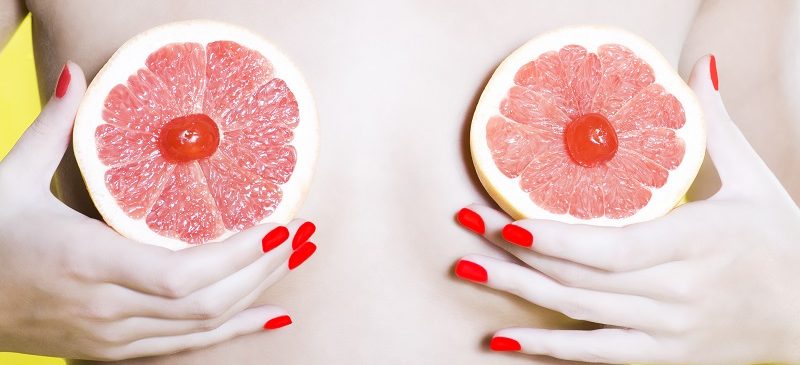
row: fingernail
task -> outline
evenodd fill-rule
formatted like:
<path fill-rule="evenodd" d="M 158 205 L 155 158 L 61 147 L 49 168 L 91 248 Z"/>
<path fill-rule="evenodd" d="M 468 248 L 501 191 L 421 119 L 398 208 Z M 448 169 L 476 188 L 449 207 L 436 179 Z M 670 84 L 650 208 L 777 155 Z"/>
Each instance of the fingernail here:
<path fill-rule="evenodd" d="M 280 328 L 288 325 L 292 323 L 291 317 L 287 315 L 276 317 L 269 320 L 263 326 L 265 330 L 272 330 Z"/>
<path fill-rule="evenodd" d="M 262 251 L 266 253 L 278 246 L 286 240 L 289 236 L 289 232 L 287 228 L 283 226 L 278 226 L 265 235 L 262 239 Z"/>
<path fill-rule="evenodd" d="M 512 224 L 507 224 L 502 231 L 502 236 L 508 241 L 514 244 L 524 247 L 528 248 L 532 247 L 533 243 L 533 236 L 530 232 L 523 228 L 519 226 Z"/>
<path fill-rule="evenodd" d="M 521 345 L 515 340 L 510 338 L 504 337 L 493 337 L 490 342 L 490 349 L 494 351 L 521 351 Z"/>
<path fill-rule="evenodd" d="M 481 266 L 473 262 L 462 259 L 457 262 L 455 269 L 455 274 L 460 278 L 476 282 L 483 283 L 487 282 L 488 278 L 487 271 Z"/>
<path fill-rule="evenodd" d="M 290 270 L 294 269 L 305 261 L 314 253 L 316 249 L 316 245 L 311 242 L 306 242 L 299 246 L 291 255 L 288 262 L 288 266 Z"/>
<path fill-rule="evenodd" d="M 297 249 L 299 246 L 308 241 L 308 239 L 312 236 L 316 229 L 315 225 L 312 222 L 308 221 L 302 224 L 297 230 L 293 239 L 292 246 L 293 249 Z"/>
<path fill-rule="evenodd" d="M 467 208 L 462 208 L 457 214 L 456 218 L 461 225 L 474 232 L 481 235 L 485 234 L 485 226 L 481 216 L 475 212 Z"/>
<path fill-rule="evenodd" d="M 55 92 L 55 96 L 60 99 L 65 95 L 71 80 L 71 75 L 69 71 L 68 64 L 65 64 L 59 77 L 56 87 Z"/>
<path fill-rule="evenodd" d="M 715 90 L 718 91 L 718 77 L 716 65 L 715 57 L 712 53 L 712 55 L 710 55 L 710 74 L 711 80 Z"/>

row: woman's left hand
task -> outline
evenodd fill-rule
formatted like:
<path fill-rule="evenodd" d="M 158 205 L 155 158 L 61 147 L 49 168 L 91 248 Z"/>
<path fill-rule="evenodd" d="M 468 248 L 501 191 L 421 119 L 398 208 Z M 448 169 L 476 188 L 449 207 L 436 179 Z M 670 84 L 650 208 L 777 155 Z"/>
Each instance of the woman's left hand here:
<path fill-rule="evenodd" d="M 513 254 L 527 266 L 478 255 L 465 256 L 455 266 L 459 277 L 512 293 L 541 306 L 555 310 L 573 318 L 606 324 L 607 328 L 589 331 L 506 328 L 495 333 L 491 343 L 492 350 L 546 355 L 567 360 L 610 363 L 711 364 L 742 364 L 768 362 L 800 363 L 800 210 L 730 119 L 710 78 L 710 57 L 703 57 L 695 66 L 689 83 L 697 94 L 709 124 L 708 151 L 722 180 L 722 189 L 708 200 L 687 203 L 658 219 L 621 228 L 566 224 L 552 221 L 529 219 L 513 222 L 503 213 L 483 205 L 472 205 L 459 212 L 458 221 Z"/>

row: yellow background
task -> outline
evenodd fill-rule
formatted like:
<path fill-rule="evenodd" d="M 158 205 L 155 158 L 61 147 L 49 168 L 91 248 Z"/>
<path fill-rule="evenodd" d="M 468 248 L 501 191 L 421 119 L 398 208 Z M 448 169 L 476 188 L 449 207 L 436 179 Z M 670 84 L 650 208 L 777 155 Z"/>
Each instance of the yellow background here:
<path fill-rule="evenodd" d="M 32 51 L 30 17 L 27 17 L 11 40 L 0 53 L 0 158 L 4 157 L 28 125 L 34 120 L 40 109 Z M 0 353 L 0 365 L 64 365 L 65 361 L 58 359 L 8 353 Z"/>

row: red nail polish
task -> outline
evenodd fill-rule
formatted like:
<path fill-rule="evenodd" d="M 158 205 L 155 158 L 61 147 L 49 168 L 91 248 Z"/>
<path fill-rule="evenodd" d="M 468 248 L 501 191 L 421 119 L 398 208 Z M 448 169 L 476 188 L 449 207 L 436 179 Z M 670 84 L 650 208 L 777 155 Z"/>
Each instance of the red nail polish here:
<path fill-rule="evenodd" d="M 476 282 L 483 283 L 487 282 L 488 278 L 487 271 L 481 266 L 473 262 L 461 259 L 457 263 L 455 269 L 455 274 L 460 278 Z"/>
<path fill-rule="evenodd" d="M 296 249 L 291 255 L 288 262 L 288 266 L 290 270 L 294 269 L 305 261 L 314 253 L 316 249 L 316 245 L 310 241 L 306 242 Z"/>
<path fill-rule="evenodd" d="M 481 235 L 485 234 L 485 226 L 482 217 L 475 212 L 467 208 L 462 208 L 457 214 L 456 218 L 461 225 L 474 232 Z"/>
<path fill-rule="evenodd" d="M 714 87 L 714 89 L 718 91 L 718 77 L 716 65 L 715 57 L 712 53 L 712 55 L 710 55 L 710 75 L 712 83 Z"/>
<path fill-rule="evenodd" d="M 530 232 L 523 228 L 519 226 L 512 224 L 507 224 L 502 231 L 502 236 L 508 241 L 514 244 L 524 247 L 528 248 L 532 247 L 533 243 L 533 236 Z"/>
<path fill-rule="evenodd" d="M 276 317 L 269 320 L 263 325 L 264 329 L 268 330 L 272 330 L 280 328 L 288 325 L 292 323 L 291 317 L 287 315 Z"/>
<path fill-rule="evenodd" d="M 56 85 L 55 94 L 56 98 L 61 98 L 65 95 L 71 80 L 71 75 L 67 64 L 65 64 L 60 75 Z"/>
<path fill-rule="evenodd" d="M 521 351 L 521 345 L 515 340 L 510 338 L 504 337 L 493 337 L 490 342 L 490 349 L 494 351 Z"/>
<path fill-rule="evenodd" d="M 312 236 L 316 229 L 315 225 L 309 221 L 303 223 L 297 230 L 293 239 L 292 246 L 293 249 L 297 249 L 299 246 L 308 241 L 308 239 Z"/>
<path fill-rule="evenodd" d="M 287 228 L 283 226 L 280 226 L 275 228 L 265 235 L 262 239 L 262 251 L 266 253 L 278 246 L 286 240 L 289 236 L 289 232 Z"/>

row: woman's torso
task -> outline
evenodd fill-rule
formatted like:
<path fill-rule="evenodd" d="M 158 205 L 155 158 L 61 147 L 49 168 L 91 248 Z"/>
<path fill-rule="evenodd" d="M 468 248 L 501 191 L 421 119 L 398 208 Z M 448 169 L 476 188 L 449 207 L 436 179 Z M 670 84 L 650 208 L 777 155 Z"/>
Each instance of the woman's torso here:
<path fill-rule="evenodd" d="M 320 118 L 321 149 L 315 179 L 300 215 L 317 223 L 318 253 L 310 261 L 266 292 L 261 301 L 288 307 L 296 323 L 279 331 L 247 336 L 204 350 L 129 363 L 187 364 L 236 364 L 406 363 L 522 364 L 555 362 L 547 359 L 488 353 L 485 339 L 495 330 L 506 326 L 581 327 L 578 323 L 505 294 L 457 281 L 450 273 L 454 260 L 469 252 L 501 254 L 493 247 L 456 226 L 453 213 L 466 204 L 487 199 L 473 171 L 466 138 L 473 107 L 490 73 L 509 52 L 542 31 L 572 23 L 610 23 L 635 31 L 651 41 L 677 66 L 697 8 L 697 1 L 515 1 L 493 2 L 474 0 L 384 2 L 369 0 L 327 1 L 159 1 L 113 2 L 93 0 L 28 1 L 33 14 L 37 64 L 42 90 L 51 90 L 61 64 L 68 58 L 79 63 L 90 79 L 119 46 L 134 34 L 161 23 L 192 18 L 209 18 L 239 24 L 258 32 L 281 48 L 303 72 L 315 97 Z M 71 206 L 90 213 L 79 177 L 67 158 L 58 174 L 58 191 Z"/>

